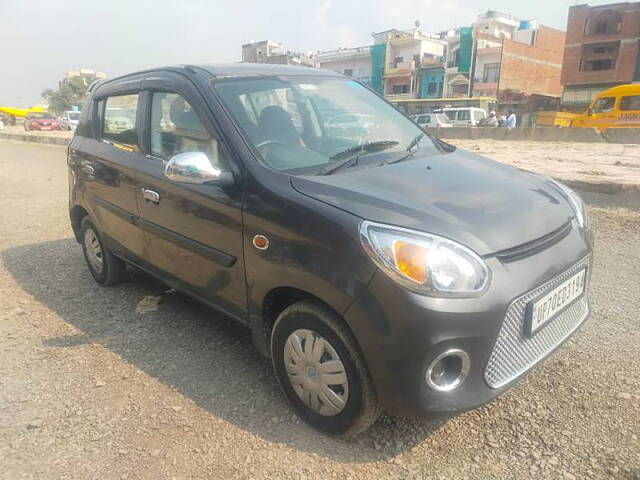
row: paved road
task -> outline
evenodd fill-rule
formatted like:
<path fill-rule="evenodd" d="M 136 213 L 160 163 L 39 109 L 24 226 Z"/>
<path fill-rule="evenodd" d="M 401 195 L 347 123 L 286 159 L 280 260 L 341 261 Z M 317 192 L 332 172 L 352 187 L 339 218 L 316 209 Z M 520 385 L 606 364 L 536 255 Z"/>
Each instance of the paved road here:
<path fill-rule="evenodd" d="M 63 147 L 0 142 L 0 478 L 76 479 L 165 478 L 418 479 L 527 479 L 640 478 L 640 289 L 640 214 L 622 210 L 592 210 L 598 244 L 593 281 L 594 315 L 577 336 L 515 388 L 491 404 L 438 425 L 385 417 L 368 432 L 352 442 L 339 442 L 317 433 L 296 420 L 280 393 L 267 361 L 254 352 L 248 332 L 141 274 L 133 274 L 127 283 L 113 288 L 99 288 L 92 280 L 69 228 L 66 211 L 66 176 Z M 162 295 L 158 310 L 144 315 L 134 313 L 137 304 L 145 295 Z"/>

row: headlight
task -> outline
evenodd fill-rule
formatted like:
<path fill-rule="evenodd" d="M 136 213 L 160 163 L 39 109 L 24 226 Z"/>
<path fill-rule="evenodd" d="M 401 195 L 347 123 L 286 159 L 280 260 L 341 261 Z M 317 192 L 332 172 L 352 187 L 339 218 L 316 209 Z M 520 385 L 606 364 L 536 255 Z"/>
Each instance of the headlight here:
<path fill-rule="evenodd" d="M 578 225 L 582 228 L 589 228 L 589 222 L 584 203 L 578 194 L 570 188 L 564 184 L 554 180 L 550 181 L 557 187 L 570 203 L 575 213 Z"/>
<path fill-rule="evenodd" d="M 434 235 L 393 226 L 364 221 L 361 225 L 361 238 L 364 248 L 378 266 L 395 281 L 415 292 L 434 297 L 473 297 L 481 295 L 490 283 L 490 271 L 481 258 L 471 250 L 451 240 Z"/>

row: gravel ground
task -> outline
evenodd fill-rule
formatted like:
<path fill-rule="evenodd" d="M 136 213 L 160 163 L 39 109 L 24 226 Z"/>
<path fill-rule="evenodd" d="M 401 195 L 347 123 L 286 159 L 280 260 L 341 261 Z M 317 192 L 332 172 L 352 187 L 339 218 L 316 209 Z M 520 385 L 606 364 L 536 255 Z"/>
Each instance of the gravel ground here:
<path fill-rule="evenodd" d="M 268 362 L 254 351 L 248 331 L 140 274 L 132 273 L 129 281 L 117 287 L 99 288 L 92 280 L 68 224 L 66 166 L 62 147 L 0 142 L 0 470 L 0 478 L 77 479 L 167 478 L 340 479 L 576 479 L 593 478 L 640 479 L 640 293 L 640 212 L 591 208 L 597 241 L 593 286 L 594 315 L 581 332 L 512 390 L 487 406 L 437 425 L 384 416 L 370 431 L 350 442 L 337 441 L 317 433 L 297 420 L 280 393 Z M 135 313 L 136 305 L 147 295 L 162 296 L 157 310 L 144 314 Z"/>
<path fill-rule="evenodd" d="M 640 185 L 640 145 L 582 143 L 515 141 L 502 141 L 489 139 L 469 140 L 445 140 L 460 147 L 521 168 L 546 174 L 558 179 L 575 180 L 593 183 L 609 182 L 627 185 Z"/>

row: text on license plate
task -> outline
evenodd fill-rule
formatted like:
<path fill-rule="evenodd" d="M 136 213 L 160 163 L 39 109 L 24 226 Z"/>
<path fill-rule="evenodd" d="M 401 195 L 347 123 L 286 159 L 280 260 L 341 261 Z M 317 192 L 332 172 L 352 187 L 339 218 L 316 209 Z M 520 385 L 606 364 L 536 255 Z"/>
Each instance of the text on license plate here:
<path fill-rule="evenodd" d="M 529 314 L 529 335 L 534 333 L 547 322 L 552 319 L 555 315 L 583 294 L 585 287 L 586 269 L 583 269 L 559 285 L 546 295 L 539 299 L 530 303 Z"/>

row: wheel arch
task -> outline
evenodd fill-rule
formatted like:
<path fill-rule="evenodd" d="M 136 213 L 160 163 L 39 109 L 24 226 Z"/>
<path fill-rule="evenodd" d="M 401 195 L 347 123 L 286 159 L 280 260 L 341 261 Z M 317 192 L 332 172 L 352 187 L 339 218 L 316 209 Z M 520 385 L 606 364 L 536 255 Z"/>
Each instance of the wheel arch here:
<path fill-rule="evenodd" d="M 82 221 L 84 217 L 89 215 L 87 210 L 83 207 L 79 205 L 74 205 L 70 210 L 69 214 L 72 228 L 75 238 L 78 243 L 80 242 L 80 226 Z"/>
<path fill-rule="evenodd" d="M 360 348 L 356 337 L 353 331 L 344 318 L 342 314 L 328 303 L 312 293 L 297 287 L 283 286 L 273 288 L 267 292 L 263 299 L 261 306 L 260 315 L 251 315 L 251 324 L 254 343 L 259 352 L 267 357 L 271 356 L 270 348 L 271 338 L 271 334 L 276 321 L 281 312 L 294 303 L 304 300 L 314 302 L 331 311 L 339 318 L 349 331 Z"/>

